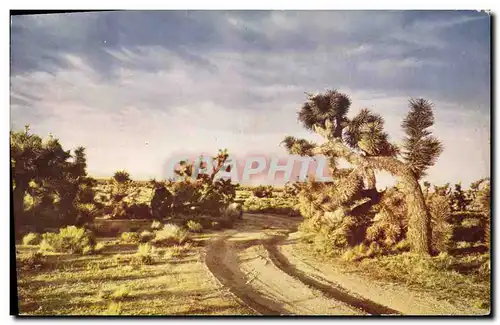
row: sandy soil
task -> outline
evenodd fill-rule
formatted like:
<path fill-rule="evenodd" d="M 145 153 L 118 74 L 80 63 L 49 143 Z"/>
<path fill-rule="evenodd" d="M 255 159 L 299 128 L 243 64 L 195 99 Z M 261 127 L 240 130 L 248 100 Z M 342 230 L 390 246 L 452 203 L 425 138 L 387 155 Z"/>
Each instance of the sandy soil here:
<path fill-rule="evenodd" d="M 245 214 L 242 220 L 235 225 L 235 230 L 228 230 L 211 239 L 207 246 L 205 261 L 208 268 L 221 285 L 227 288 L 239 302 L 259 314 L 268 315 L 450 315 L 479 315 L 481 311 L 451 304 L 445 301 L 440 301 L 424 293 L 390 283 L 376 283 L 357 275 L 344 273 L 333 265 L 319 262 L 311 255 L 299 249 L 298 240 L 300 236 L 296 229 L 300 219 L 273 215 Z"/>

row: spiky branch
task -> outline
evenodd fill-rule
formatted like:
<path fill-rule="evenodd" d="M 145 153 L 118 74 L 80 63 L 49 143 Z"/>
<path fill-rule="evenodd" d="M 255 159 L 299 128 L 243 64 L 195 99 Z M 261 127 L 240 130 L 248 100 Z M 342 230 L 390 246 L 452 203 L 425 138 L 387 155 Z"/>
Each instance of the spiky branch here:
<path fill-rule="evenodd" d="M 424 171 L 434 164 L 443 150 L 441 142 L 435 137 L 431 133 L 428 129 L 434 124 L 434 117 L 431 103 L 423 99 L 410 99 L 409 104 L 410 110 L 407 116 L 403 120 L 401 125 L 406 134 L 403 143 L 403 157 L 405 161 L 411 168 L 418 179 L 426 175 Z"/>

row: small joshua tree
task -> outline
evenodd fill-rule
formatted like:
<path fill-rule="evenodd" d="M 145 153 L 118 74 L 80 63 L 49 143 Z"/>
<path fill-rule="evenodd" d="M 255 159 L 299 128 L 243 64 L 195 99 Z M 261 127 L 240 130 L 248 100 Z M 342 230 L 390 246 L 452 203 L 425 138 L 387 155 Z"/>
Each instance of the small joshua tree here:
<path fill-rule="evenodd" d="M 225 165 L 228 158 L 227 150 L 219 150 L 219 153 L 212 159 L 213 165 L 208 167 L 201 158 L 199 164 L 195 164 L 185 161 L 181 162 L 175 173 L 179 176 L 180 180 L 176 182 L 171 182 L 164 188 L 160 187 L 155 190 L 151 208 L 160 211 L 158 215 L 163 217 L 167 210 L 173 213 L 204 213 L 214 215 L 219 215 L 224 208 L 235 199 L 236 191 L 235 193 L 236 185 L 232 184 L 230 179 L 216 178 L 217 174 L 224 169 L 230 173 L 230 166 Z M 211 173 L 203 173 L 200 171 L 208 171 Z M 166 205 L 170 208 L 165 209 Z"/>

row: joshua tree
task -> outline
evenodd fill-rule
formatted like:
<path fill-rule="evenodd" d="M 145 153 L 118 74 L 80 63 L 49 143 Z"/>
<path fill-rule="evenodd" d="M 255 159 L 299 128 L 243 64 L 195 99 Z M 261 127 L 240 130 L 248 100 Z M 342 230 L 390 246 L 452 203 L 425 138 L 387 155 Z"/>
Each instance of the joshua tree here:
<path fill-rule="evenodd" d="M 363 178 L 365 190 L 375 191 L 375 170 L 387 171 L 397 178 L 401 189 L 405 196 L 408 209 L 408 236 L 413 251 L 420 254 L 430 254 L 430 217 L 419 182 L 420 178 L 425 175 L 425 170 L 434 164 L 442 149 L 440 141 L 433 137 L 428 129 L 434 122 L 432 104 L 423 99 L 413 99 L 409 101 L 410 110 L 401 125 L 406 134 L 401 148 L 390 142 L 388 134 L 384 130 L 384 118 L 364 108 L 352 119 L 346 118 L 352 101 L 347 96 L 335 90 L 330 90 L 323 94 L 312 95 L 307 93 L 308 99 L 298 113 L 298 119 L 306 129 L 316 132 L 324 138 L 324 143 L 318 144 L 288 136 L 283 142 L 290 153 L 304 155 L 322 154 L 328 157 L 330 169 L 334 177 L 348 174 L 348 179 Z M 354 167 L 350 169 L 341 169 L 337 167 L 337 158 L 344 158 Z M 347 182 L 355 187 L 360 185 L 356 182 Z"/>
<path fill-rule="evenodd" d="M 87 176 L 85 151 L 83 147 L 76 148 L 73 152 L 64 150 L 58 140 L 51 136 L 45 141 L 38 135 L 30 133 L 29 126 L 26 126 L 24 131 L 14 131 L 10 132 L 11 148 L 11 176 L 13 183 L 13 203 L 15 222 L 17 226 L 36 223 L 42 226 L 46 226 L 52 223 L 69 224 L 75 224 L 80 219 L 86 219 L 90 217 L 95 208 L 94 193 L 95 180 Z M 28 194 L 34 199 L 35 203 L 30 213 L 25 212 L 24 199 Z"/>
<path fill-rule="evenodd" d="M 461 183 L 457 183 L 454 190 L 451 194 L 452 202 L 452 207 L 453 211 L 465 211 L 470 202 L 469 201 L 466 197 L 465 193 L 462 188 Z"/>
<path fill-rule="evenodd" d="M 123 183 L 129 182 L 131 180 L 130 178 L 130 174 L 125 170 L 119 170 L 121 171 L 116 171 L 113 176 L 113 180 L 118 183 L 122 184 Z"/>

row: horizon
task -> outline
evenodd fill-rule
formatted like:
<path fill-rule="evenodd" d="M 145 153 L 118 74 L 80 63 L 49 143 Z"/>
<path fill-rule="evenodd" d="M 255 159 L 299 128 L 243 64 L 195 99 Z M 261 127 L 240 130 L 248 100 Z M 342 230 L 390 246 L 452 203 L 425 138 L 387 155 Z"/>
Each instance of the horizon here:
<path fill-rule="evenodd" d="M 286 150 L 278 145 L 288 135 L 314 140 L 319 138 L 298 124 L 296 113 L 306 99 L 305 93 L 336 89 L 351 96 L 350 118 L 365 106 L 384 116 L 391 140 L 400 144 L 403 134 L 399 124 L 408 111 L 407 100 L 422 96 L 435 104 L 433 133 L 443 142 L 444 151 L 422 180 L 437 184 L 462 182 L 465 188 L 472 182 L 490 175 L 490 125 L 491 121 L 490 92 L 490 20 L 488 14 L 471 11 L 209 11 L 175 11 L 156 12 L 122 11 L 18 16 L 11 17 L 11 130 L 17 130 L 29 123 L 33 132 L 45 138 L 50 132 L 59 139 L 66 150 L 82 146 L 86 148 L 89 175 L 110 178 L 116 170 L 127 170 L 134 180 L 158 179 L 167 158 L 179 151 L 216 153 L 219 148 L 228 148 L 230 154 L 241 157 L 258 151 L 269 156 L 286 156 Z M 377 173 L 377 187 L 394 182 L 388 174 Z"/>

